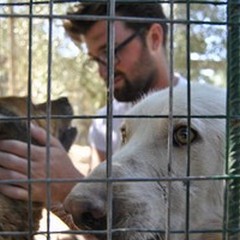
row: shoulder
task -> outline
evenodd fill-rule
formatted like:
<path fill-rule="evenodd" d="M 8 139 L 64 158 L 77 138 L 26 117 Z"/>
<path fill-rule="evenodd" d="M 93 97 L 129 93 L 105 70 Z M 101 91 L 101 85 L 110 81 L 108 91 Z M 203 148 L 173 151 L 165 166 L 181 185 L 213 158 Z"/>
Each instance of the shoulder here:
<path fill-rule="evenodd" d="M 186 85 L 187 83 L 187 79 L 183 77 L 183 76 L 178 73 L 174 73 L 174 76 L 177 80 L 177 85 Z"/>
<path fill-rule="evenodd" d="M 113 109 L 113 113 L 117 115 L 117 114 L 122 115 L 120 114 L 125 114 L 125 112 L 129 110 L 133 105 L 132 103 L 126 102 L 119 102 L 115 99 L 113 99 L 112 105 Z M 105 106 L 101 108 L 97 111 L 97 115 L 105 115 L 107 112 L 107 105 L 105 105 Z"/>

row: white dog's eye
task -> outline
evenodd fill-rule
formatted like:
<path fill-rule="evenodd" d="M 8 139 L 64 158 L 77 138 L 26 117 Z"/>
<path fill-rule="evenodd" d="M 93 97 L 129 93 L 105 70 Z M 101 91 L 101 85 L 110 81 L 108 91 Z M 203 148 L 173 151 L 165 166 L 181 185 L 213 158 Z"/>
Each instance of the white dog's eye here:
<path fill-rule="evenodd" d="M 189 144 L 188 143 L 188 134 L 190 134 L 189 138 L 189 142 L 191 143 L 195 140 L 197 136 L 197 132 L 196 131 L 192 129 L 187 127 L 188 126 L 180 126 L 174 130 L 173 137 L 173 144 L 176 146 L 180 146 L 178 147 Z"/>
<path fill-rule="evenodd" d="M 122 141 L 121 142 L 122 145 L 126 143 L 127 139 L 127 133 L 126 128 L 127 127 L 123 126 L 120 128 Z"/>

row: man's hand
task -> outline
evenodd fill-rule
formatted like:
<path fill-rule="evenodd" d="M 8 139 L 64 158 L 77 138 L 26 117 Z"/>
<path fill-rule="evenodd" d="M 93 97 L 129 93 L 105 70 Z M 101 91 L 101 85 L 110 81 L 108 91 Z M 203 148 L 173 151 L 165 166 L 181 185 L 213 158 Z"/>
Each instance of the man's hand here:
<path fill-rule="evenodd" d="M 84 177 L 73 165 L 67 153 L 59 141 L 51 135 L 49 141 L 49 158 L 47 158 L 47 134 L 45 130 L 36 126 L 31 126 L 31 132 L 32 136 L 41 146 L 31 145 L 30 157 L 31 163 L 28 162 L 28 144 L 20 141 L 12 140 L 0 140 L 0 180 L 9 180 L 15 182 L 9 183 L 4 183 L 0 184 L 0 192 L 11 198 L 22 200 L 29 200 L 29 191 L 28 189 L 29 185 L 27 181 L 32 179 L 36 182 L 31 183 L 31 196 L 33 201 L 46 202 L 49 189 L 52 202 L 62 202 L 66 196 L 75 184 L 74 179 Z M 49 184 L 45 181 L 47 177 L 52 180 L 68 179 L 68 180 L 72 179 L 73 181 L 63 182 L 53 182 L 49 181 Z M 29 166 L 32 167 L 29 172 Z M 30 171 L 30 176 L 27 175 Z M 46 175 L 48 171 L 49 176 Z"/>

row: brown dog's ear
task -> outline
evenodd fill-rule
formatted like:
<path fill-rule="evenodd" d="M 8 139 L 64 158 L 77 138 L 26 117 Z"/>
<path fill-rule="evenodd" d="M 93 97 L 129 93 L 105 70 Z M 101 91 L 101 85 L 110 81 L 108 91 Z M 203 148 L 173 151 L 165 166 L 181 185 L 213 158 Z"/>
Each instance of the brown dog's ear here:
<path fill-rule="evenodd" d="M 73 110 L 71 105 L 69 102 L 67 97 L 62 97 L 51 101 L 51 114 L 54 115 L 62 115 L 73 116 Z M 37 110 L 44 112 L 46 112 L 47 108 L 47 102 L 46 102 L 39 104 L 35 105 Z M 65 119 L 67 126 L 69 123 L 67 122 L 71 122 L 71 120 Z"/>
<path fill-rule="evenodd" d="M 52 120 L 51 125 L 53 129 L 53 132 L 57 133 L 57 136 L 66 150 L 69 150 L 76 137 L 77 133 L 77 129 L 72 127 L 71 128 L 71 123 L 73 114 L 73 110 L 71 105 L 66 97 L 61 97 L 61 98 L 51 101 L 51 110 Z M 47 108 L 47 103 L 44 103 L 36 105 L 36 109 L 37 109 L 43 112 L 46 112 Z"/>

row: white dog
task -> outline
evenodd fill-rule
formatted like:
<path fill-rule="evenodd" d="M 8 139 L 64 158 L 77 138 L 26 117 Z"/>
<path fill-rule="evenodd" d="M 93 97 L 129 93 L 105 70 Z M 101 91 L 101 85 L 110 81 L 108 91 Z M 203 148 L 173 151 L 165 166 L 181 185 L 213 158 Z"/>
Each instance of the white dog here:
<path fill-rule="evenodd" d="M 209 177 L 224 174 L 224 162 L 225 116 L 225 91 L 206 84 L 195 84 L 191 84 L 191 94 L 188 94 L 187 85 L 173 88 L 172 109 L 169 98 L 169 88 L 152 94 L 133 107 L 127 115 L 143 117 L 128 117 L 125 121 L 122 128 L 123 144 L 121 148 L 112 158 L 112 165 L 108 174 L 106 172 L 106 163 L 101 164 L 87 177 L 85 181 L 77 184 L 64 202 L 66 210 L 71 213 L 76 224 L 80 229 L 95 230 L 103 230 L 108 228 L 108 233 L 112 230 L 112 240 L 150 240 L 171 239 L 183 240 L 188 235 L 190 240 L 222 239 L 222 235 L 218 230 L 222 228 L 224 189 L 223 180 L 217 180 Z M 107 239 L 107 235 L 95 233 L 98 239 Z M 98 178 L 98 183 L 92 180 Z M 111 176 L 107 181 L 107 175 Z"/>

